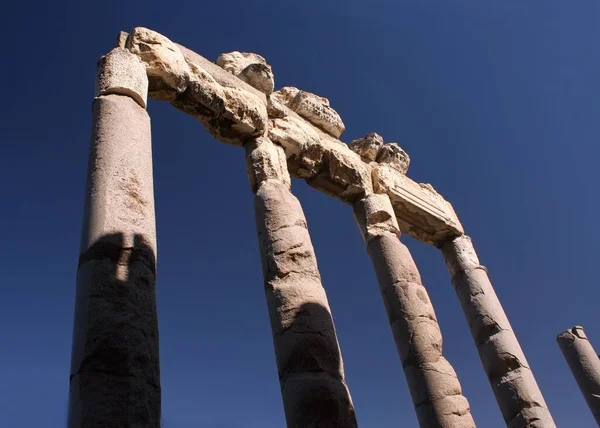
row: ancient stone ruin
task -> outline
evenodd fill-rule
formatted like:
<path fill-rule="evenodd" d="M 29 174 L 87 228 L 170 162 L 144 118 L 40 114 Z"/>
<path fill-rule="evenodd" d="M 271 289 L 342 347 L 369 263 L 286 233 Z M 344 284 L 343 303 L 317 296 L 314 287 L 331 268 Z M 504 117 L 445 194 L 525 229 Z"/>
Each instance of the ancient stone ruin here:
<path fill-rule="evenodd" d="M 161 399 L 155 285 L 156 247 L 150 121 L 146 111 L 147 97 L 170 102 L 174 107 L 198 119 L 217 140 L 244 148 L 250 188 L 254 194 L 256 223 L 263 268 L 264 284 L 287 426 L 291 428 L 357 427 L 357 423 L 334 325 L 301 204 L 291 191 L 291 177 L 304 179 L 311 186 L 351 206 L 375 270 L 391 329 L 421 427 L 467 428 L 476 426 L 453 366 L 444 357 L 442 337 L 434 309 L 409 250 L 399 239 L 401 232 L 441 249 L 486 373 L 507 426 L 552 428 L 554 423 L 528 363 L 488 277 L 453 208 L 431 185 L 414 182 L 406 175 L 411 159 L 397 143 L 386 143 L 376 132 L 346 144 L 339 140 L 346 126 L 326 98 L 290 86 L 275 90 L 273 70 L 259 54 L 234 52 L 222 54 L 215 63 L 147 28 L 135 28 L 129 33 L 120 33 L 116 47 L 99 60 L 93 106 L 93 125 L 78 276 L 70 384 L 69 427 L 160 427 Z"/>

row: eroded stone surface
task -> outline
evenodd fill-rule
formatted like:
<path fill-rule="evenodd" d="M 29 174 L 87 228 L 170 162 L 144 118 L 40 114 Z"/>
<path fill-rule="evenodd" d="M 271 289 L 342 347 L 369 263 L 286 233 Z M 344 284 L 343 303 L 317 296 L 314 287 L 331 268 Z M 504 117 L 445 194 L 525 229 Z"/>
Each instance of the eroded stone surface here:
<path fill-rule="evenodd" d="M 597 353 L 592 346 L 581 326 L 576 326 L 558 335 L 557 340 L 558 344 L 583 395 L 598 425 L 600 426 L 600 359 Z"/>
<path fill-rule="evenodd" d="M 220 66 L 225 70 L 237 76 L 242 80 L 259 90 L 267 95 L 271 94 L 274 89 L 274 77 L 271 66 L 267 64 L 266 60 L 260 55 L 253 53 L 246 53 L 235 51 L 228 53 L 223 53 L 217 59 L 216 64 Z"/>
<path fill-rule="evenodd" d="M 372 162 L 376 160 L 378 152 L 384 143 L 383 137 L 378 134 L 373 132 L 368 134 L 364 137 L 357 139 L 353 140 L 349 145 L 350 149 L 360 155 L 364 160 L 368 162 Z"/>
<path fill-rule="evenodd" d="M 265 102 L 254 94 L 241 88 L 223 86 L 216 81 L 211 74 L 196 64 L 191 63 L 189 67 L 190 71 L 189 86 L 185 93 L 178 96 L 172 103 L 176 107 L 199 119 L 216 138 L 224 142 L 240 145 L 248 138 L 262 135 L 267 126 L 268 116 Z"/>
<path fill-rule="evenodd" d="M 331 108 L 327 99 L 305 91 L 299 91 L 297 95 L 289 102 L 288 107 L 313 124 L 329 133 L 334 137 L 339 138 L 345 129 L 345 126 L 337 112 Z"/>
<path fill-rule="evenodd" d="M 287 106 L 296 96 L 301 91 L 297 88 L 288 86 L 280 89 L 274 92 L 271 96 L 275 100 L 280 103 Z"/>
<path fill-rule="evenodd" d="M 356 202 L 354 208 L 356 217 L 367 242 L 367 248 L 376 272 L 386 311 L 407 380 L 419 422 L 421 427 L 471 428 L 475 426 L 468 402 L 462 394 L 460 383 L 453 368 L 443 355 L 442 346 L 442 336 L 433 307 L 426 290 L 422 284 L 420 275 L 408 250 L 400 241 L 389 221 L 392 212 L 391 205 L 384 202 L 383 195 L 373 195 Z M 371 217 L 370 228 L 364 226 L 369 223 Z"/>
<path fill-rule="evenodd" d="M 366 197 L 357 203 L 356 209 L 354 210 L 355 216 L 361 230 L 363 236 L 366 242 L 375 237 L 391 233 L 399 237 L 400 232 L 393 208 L 390 200 L 388 196 L 383 194 L 371 194 Z"/>
<path fill-rule="evenodd" d="M 246 166 L 252 191 L 255 193 L 262 183 L 268 180 L 275 180 L 280 182 L 290 188 L 291 184 L 290 176 L 287 167 L 287 162 L 283 148 L 265 137 L 260 137 L 246 143 L 244 147 L 246 151 Z"/>
<path fill-rule="evenodd" d="M 136 27 L 131 32 L 127 40 L 126 47 L 133 53 L 139 56 L 146 66 L 149 82 L 149 93 L 152 98 L 162 100 L 172 100 L 186 89 L 189 79 L 189 68 L 182 53 L 176 45 L 166 37 L 154 31 L 141 27 Z"/>
<path fill-rule="evenodd" d="M 115 48 L 106 55 L 100 58 L 98 62 L 95 84 L 95 96 L 114 94 L 125 95 L 136 101 L 142 108 L 146 108 L 147 103 L 148 83 L 145 66 L 137 56 L 132 54 L 127 50 L 123 48 Z"/>
<path fill-rule="evenodd" d="M 463 230 L 451 205 L 435 192 L 412 181 L 389 163 L 376 163 L 355 153 L 348 155 L 345 150 L 346 145 L 306 119 L 293 112 L 288 106 L 302 92 L 297 88 L 285 87 L 273 93 L 269 97 L 231 73 L 183 46 L 173 44 L 181 52 L 191 69 L 192 88 L 176 96 L 173 105 L 199 119 L 217 140 L 241 146 L 244 141 L 261 135 L 268 129 L 268 137 L 282 146 L 288 159 L 290 172 L 295 176 L 309 180 L 312 186 L 350 204 L 372 190 L 378 193 L 386 193 L 391 198 L 401 231 L 424 242 L 437 245 L 447 239 L 462 234 Z M 312 96 L 316 103 L 329 108 L 329 102 L 324 98 Z M 335 146 L 339 148 L 333 152 L 333 162 L 329 162 L 329 155 Z M 365 178 L 365 171 L 372 175 L 372 179 Z"/>
<path fill-rule="evenodd" d="M 155 297 L 156 249 L 150 122 L 147 112 L 129 96 L 111 94 L 95 98 L 93 106 L 93 128 L 88 168 L 83 227 L 77 281 L 69 395 L 69 428 L 134 426 L 160 428 L 161 403 L 157 314 Z"/>
<path fill-rule="evenodd" d="M 469 236 L 462 235 L 443 244 L 441 249 L 452 277 L 452 281 L 466 318 L 484 368 L 507 426 L 524 428 L 534 426 L 553 428 L 555 425 L 529 365 L 487 274 L 487 270 L 481 265 Z"/>
<path fill-rule="evenodd" d="M 402 174 L 406 174 L 410 163 L 410 159 L 407 153 L 403 149 L 399 147 L 397 143 L 389 143 L 380 147 L 380 148 L 377 154 L 376 161 L 382 164 L 386 164 L 398 171 Z"/>
<path fill-rule="evenodd" d="M 401 230 L 413 237 L 427 243 L 438 245 L 446 240 L 462 235 L 464 231 L 451 205 L 430 186 L 420 184 L 415 182 L 388 164 L 382 163 L 373 167 L 372 172 L 374 192 L 379 193 L 386 193 L 391 199 Z"/>
<path fill-rule="evenodd" d="M 255 211 L 267 303 L 272 329 L 287 426 L 298 428 L 309 426 L 322 427 L 357 427 L 351 398 L 344 378 L 343 363 L 325 291 L 322 286 L 315 256 L 302 209 L 299 202 L 291 193 L 288 184 L 276 178 L 263 178 L 268 175 L 276 177 L 278 168 L 273 168 L 274 162 L 264 162 L 265 158 L 280 159 L 271 149 L 263 146 L 268 143 L 263 140 L 245 147 L 251 168 L 250 181 L 255 189 Z M 255 168 L 259 171 L 271 171 L 263 174 L 260 181 L 256 179 Z"/>

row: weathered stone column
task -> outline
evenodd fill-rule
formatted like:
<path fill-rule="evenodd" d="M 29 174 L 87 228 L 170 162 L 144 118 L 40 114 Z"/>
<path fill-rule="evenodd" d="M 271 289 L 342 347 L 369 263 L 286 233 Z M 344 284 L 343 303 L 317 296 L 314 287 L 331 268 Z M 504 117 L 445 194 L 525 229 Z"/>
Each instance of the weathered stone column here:
<path fill-rule="evenodd" d="M 553 428 L 555 424 L 523 352 L 499 300 L 488 277 L 486 268 L 480 264 L 470 238 L 464 235 L 440 246 L 451 275 L 453 284 L 466 317 L 482 363 L 508 428 L 516 428 L 534 427 Z"/>
<path fill-rule="evenodd" d="M 583 327 L 579 326 L 575 326 L 557 336 L 557 341 L 562 352 L 597 423 L 600 427 L 600 357 L 595 351 L 584 332 Z"/>
<path fill-rule="evenodd" d="M 326 294 L 321 282 L 315 255 L 301 206 L 290 190 L 290 181 L 283 149 L 266 138 L 261 137 L 245 144 L 249 180 L 255 196 L 255 212 L 259 244 L 262 261 L 266 297 L 272 330 L 280 383 L 288 428 L 325 428 L 338 427 L 351 428 L 357 426 L 352 400 L 345 381 L 342 358 Z"/>
<path fill-rule="evenodd" d="M 389 197 L 382 194 L 372 194 L 356 202 L 354 206 L 355 215 L 366 242 L 368 252 L 373 262 L 387 314 L 418 417 L 421 428 L 466 428 L 475 427 L 468 401 L 462 394 L 461 386 L 453 367 L 442 355 L 442 336 L 432 304 L 422 283 L 420 275 L 409 251 L 399 239 L 400 232 Z"/>
<path fill-rule="evenodd" d="M 118 47 L 99 61 L 96 83 L 96 97 L 93 103 L 93 121 L 80 256 L 77 280 L 73 342 L 70 378 L 69 413 L 68 427 L 73 428 L 144 427 L 159 428 L 161 408 L 157 315 L 155 297 L 156 239 L 153 189 L 150 120 L 145 108 L 148 84 L 145 67 L 136 56 Z"/>

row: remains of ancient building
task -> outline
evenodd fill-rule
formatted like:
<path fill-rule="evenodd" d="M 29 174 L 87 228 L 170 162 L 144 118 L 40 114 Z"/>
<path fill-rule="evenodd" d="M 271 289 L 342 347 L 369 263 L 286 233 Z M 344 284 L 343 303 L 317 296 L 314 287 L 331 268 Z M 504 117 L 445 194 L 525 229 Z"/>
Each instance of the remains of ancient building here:
<path fill-rule="evenodd" d="M 580 389 L 598 425 L 600 426 L 600 357 L 595 351 L 581 326 L 577 326 L 565 331 L 557 336 L 557 342 Z"/>
<path fill-rule="evenodd" d="M 328 99 L 294 87 L 275 88 L 274 72 L 263 57 L 253 53 L 231 52 L 220 55 L 215 63 L 149 29 L 139 27 L 118 36 L 117 46 L 99 61 L 93 110 L 93 124 L 77 290 L 70 384 L 69 427 L 136 426 L 154 428 L 160 427 L 160 388 L 155 283 L 156 250 L 150 124 L 146 109 L 147 97 L 165 101 L 199 120 L 216 140 L 244 148 L 250 187 L 255 199 L 255 213 L 265 290 L 287 425 L 291 428 L 357 427 L 352 397 L 345 380 L 342 354 L 301 204 L 291 192 L 291 177 L 304 179 L 309 185 L 351 206 L 374 267 L 393 335 L 421 427 L 465 428 L 476 427 L 455 370 L 443 354 L 442 336 L 433 307 L 408 248 L 399 240 L 401 232 L 442 250 L 487 375 L 507 425 L 514 428 L 555 426 L 528 364 L 486 273 L 451 205 L 430 185 L 415 182 L 406 175 L 411 159 L 397 143 L 387 143 L 374 132 L 347 145 L 339 139 L 346 127 Z"/>

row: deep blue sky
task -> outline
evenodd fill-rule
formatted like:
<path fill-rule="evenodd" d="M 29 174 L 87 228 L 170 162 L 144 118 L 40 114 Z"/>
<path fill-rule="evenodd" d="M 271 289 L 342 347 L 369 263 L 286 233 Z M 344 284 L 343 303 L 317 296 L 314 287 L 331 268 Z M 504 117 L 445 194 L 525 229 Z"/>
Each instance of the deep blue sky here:
<path fill-rule="evenodd" d="M 96 59 L 111 48 L 118 31 L 146 25 L 214 60 L 221 52 L 235 50 L 259 52 L 273 65 L 277 87 L 291 84 L 329 98 L 346 123 L 345 142 L 374 131 L 403 146 L 413 160 L 408 174 L 415 180 L 432 183 L 454 206 L 486 266 L 559 427 L 594 427 L 594 422 L 554 340 L 557 332 L 581 323 L 600 351 L 598 273 L 598 167 L 600 127 L 599 2 L 589 0 L 431 1 L 228 1 L 212 2 L 12 2 L 3 8 L 0 122 L 0 427 L 63 427 L 66 415 L 74 295 Z M 215 142 L 196 121 L 165 104 L 151 102 L 158 238 L 158 295 L 165 428 L 280 428 L 284 420 L 263 290 L 252 205 L 241 149 Z M 362 428 L 416 427 L 417 422 L 370 263 L 349 207 L 295 181 L 294 190 L 303 203 L 342 348 L 348 381 Z M 499 428 L 505 426 L 483 371 L 442 258 L 436 249 L 407 239 L 434 304 L 444 334 L 445 354 L 457 371 L 479 428 Z"/>

